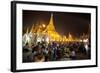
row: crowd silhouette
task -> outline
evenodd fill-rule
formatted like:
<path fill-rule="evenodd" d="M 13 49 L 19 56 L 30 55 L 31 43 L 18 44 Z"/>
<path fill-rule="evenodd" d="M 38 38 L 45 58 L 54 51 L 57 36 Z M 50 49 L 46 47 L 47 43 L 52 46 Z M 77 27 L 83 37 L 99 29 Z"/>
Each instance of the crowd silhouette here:
<path fill-rule="evenodd" d="M 47 44 L 46 42 L 39 42 L 36 44 L 29 45 L 27 42 L 25 46 L 23 46 L 23 54 L 22 52 L 23 56 L 23 62 L 41 62 L 56 61 L 60 61 L 75 60 L 79 60 L 90 59 L 91 57 L 91 53 L 90 53 L 91 51 L 90 46 L 92 45 L 81 42 L 64 42 L 66 43 L 58 42 L 52 42 Z"/>

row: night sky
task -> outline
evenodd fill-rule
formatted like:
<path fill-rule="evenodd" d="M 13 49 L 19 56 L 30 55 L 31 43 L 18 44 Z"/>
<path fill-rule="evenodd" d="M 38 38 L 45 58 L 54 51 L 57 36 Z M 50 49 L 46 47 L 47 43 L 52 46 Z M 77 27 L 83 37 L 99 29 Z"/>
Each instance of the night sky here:
<path fill-rule="evenodd" d="M 23 32 L 24 34 L 27 28 L 31 28 L 33 24 L 43 24 L 48 25 L 51 15 L 52 12 L 53 14 L 54 25 L 57 32 L 62 35 L 68 35 L 69 32 L 75 36 L 79 36 L 83 34 L 83 33 L 87 33 L 89 29 L 89 25 L 91 21 L 90 18 L 91 20 L 91 14 L 87 13 L 73 13 L 69 12 L 71 13 L 65 12 L 55 12 L 41 11 L 35 11 L 23 10 Z"/>

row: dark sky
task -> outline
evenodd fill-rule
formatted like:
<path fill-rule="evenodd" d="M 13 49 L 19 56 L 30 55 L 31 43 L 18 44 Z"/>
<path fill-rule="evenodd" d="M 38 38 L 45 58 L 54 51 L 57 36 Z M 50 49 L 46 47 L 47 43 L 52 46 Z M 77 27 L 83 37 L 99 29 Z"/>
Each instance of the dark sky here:
<path fill-rule="evenodd" d="M 35 11 L 23 10 L 23 32 L 25 32 L 27 28 L 27 27 L 31 28 L 33 24 L 44 24 L 48 25 L 50 19 L 51 13 L 53 13 L 54 25 L 57 32 L 62 35 L 68 35 L 69 32 L 74 35 L 77 36 L 84 34 L 82 33 L 87 33 L 88 31 L 89 25 L 91 21 L 90 20 L 91 16 L 90 18 L 91 14 L 87 13 L 73 13 L 69 12 L 71 13 L 65 12 L 55 12 L 41 11 Z"/>

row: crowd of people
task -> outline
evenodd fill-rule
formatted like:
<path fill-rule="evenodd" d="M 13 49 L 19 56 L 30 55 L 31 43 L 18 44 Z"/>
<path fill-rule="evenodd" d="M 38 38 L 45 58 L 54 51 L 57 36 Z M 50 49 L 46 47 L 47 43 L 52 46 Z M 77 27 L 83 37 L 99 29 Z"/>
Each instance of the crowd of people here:
<path fill-rule="evenodd" d="M 36 44 L 29 45 L 27 42 L 25 46 L 23 46 L 23 62 L 41 62 L 56 61 L 75 60 L 89 59 L 91 58 L 90 49 L 90 44 L 87 44 L 89 45 L 82 43 L 84 42 L 68 42 L 64 43 L 58 42 L 52 42 L 47 44 L 46 42 L 39 42 Z"/>

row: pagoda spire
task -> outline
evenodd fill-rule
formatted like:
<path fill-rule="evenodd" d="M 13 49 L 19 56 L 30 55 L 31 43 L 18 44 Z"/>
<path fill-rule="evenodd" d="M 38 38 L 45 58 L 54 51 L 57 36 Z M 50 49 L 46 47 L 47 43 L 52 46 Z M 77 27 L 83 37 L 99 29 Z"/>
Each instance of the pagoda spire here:
<path fill-rule="evenodd" d="M 29 32 L 29 28 L 27 28 L 26 34 L 30 33 Z"/>
<path fill-rule="evenodd" d="M 55 29 L 53 21 L 53 14 L 51 14 L 50 20 L 48 25 L 46 29 L 48 31 L 55 31 Z"/>
<path fill-rule="evenodd" d="M 53 14 L 51 14 L 51 17 L 49 23 L 50 24 L 54 25 L 53 24 Z"/>
<path fill-rule="evenodd" d="M 34 28 L 34 23 L 31 28 L 30 33 L 32 33 Z"/>

